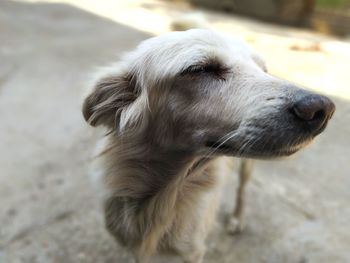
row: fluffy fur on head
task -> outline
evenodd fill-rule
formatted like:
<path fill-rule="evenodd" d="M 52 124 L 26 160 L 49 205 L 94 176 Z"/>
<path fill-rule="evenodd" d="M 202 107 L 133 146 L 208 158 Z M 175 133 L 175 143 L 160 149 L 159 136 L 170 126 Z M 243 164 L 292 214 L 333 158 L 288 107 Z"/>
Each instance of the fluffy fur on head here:
<path fill-rule="evenodd" d="M 265 158 L 291 154 L 299 149 L 323 129 L 329 117 L 326 113 L 311 126 L 296 120 L 296 115 L 289 110 L 297 98 L 313 95 L 306 91 L 268 74 L 263 60 L 241 40 L 207 30 L 196 29 L 183 32 L 174 32 L 142 42 L 136 50 L 126 55 L 120 62 L 105 70 L 97 78 L 93 89 L 84 102 L 83 113 L 87 122 L 94 126 L 102 125 L 109 130 L 105 146 L 100 155 L 102 172 L 100 177 L 109 193 L 104 200 L 107 229 L 122 243 L 138 252 L 139 258 L 146 258 L 158 249 L 177 252 L 188 262 L 200 262 L 204 252 L 204 241 L 215 214 L 222 170 L 220 164 L 226 160 L 218 157 L 224 155 Z"/>

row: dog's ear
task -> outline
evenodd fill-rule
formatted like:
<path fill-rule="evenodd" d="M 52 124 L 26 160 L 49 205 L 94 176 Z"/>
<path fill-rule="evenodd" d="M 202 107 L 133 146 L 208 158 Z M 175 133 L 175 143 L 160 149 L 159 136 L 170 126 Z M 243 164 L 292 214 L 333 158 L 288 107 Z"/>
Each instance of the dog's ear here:
<path fill-rule="evenodd" d="M 131 74 L 122 74 L 115 72 L 110 72 L 101 77 L 96 81 L 92 91 L 85 99 L 82 110 L 84 118 L 90 125 L 95 126 L 102 125 L 106 126 L 110 129 L 122 130 L 126 127 L 139 123 L 142 118 L 143 111 L 145 110 L 144 104 L 147 102 L 141 98 L 141 90 L 136 87 L 136 82 Z"/>

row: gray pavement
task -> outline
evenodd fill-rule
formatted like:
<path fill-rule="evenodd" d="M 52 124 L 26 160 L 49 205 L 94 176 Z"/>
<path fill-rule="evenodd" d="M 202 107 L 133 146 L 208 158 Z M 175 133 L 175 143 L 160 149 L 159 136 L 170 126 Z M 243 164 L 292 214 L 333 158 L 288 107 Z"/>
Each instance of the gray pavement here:
<path fill-rule="evenodd" d="M 92 263 L 133 262 L 129 254 L 117 245 L 104 229 L 103 219 L 87 175 L 90 158 L 96 137 L 83 121 L 80 111 L 80 102 L 88 77 L 95 67 L 103 65 L 118 58 L 122 52 L 131 48 L 148 35 L 65 4 L 16 2 L 1 0 L 0 5 L 0 223 L 0 263 L 7 263 L 71 263 L 81 262 Z M 327 130 L 311 146 L 292 158 L 282 161 L 259 162 L 249 187 L 246 220 L 248 226 L 242 234 L 234 237 L 227 235 L 219 225 L 209 241 L 209 249 L 204 262 L 257 263 L 350 263 L 350 101 L 334 98 L 337 106 L 337 111 Z M 237 177 L 232 176 L 232 183 L 228 185 L 222 211 L 230 211 Z M 179 262 L 162 258 L 156 262 Z"/>

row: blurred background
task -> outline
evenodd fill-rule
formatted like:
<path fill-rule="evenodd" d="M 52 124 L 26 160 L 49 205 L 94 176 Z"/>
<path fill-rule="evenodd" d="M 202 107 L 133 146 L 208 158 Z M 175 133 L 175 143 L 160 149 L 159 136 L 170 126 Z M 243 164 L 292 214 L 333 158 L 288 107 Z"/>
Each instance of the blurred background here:
<path fill-rule="evenodd" d="M 0 263 L 30 262 L 70 263 L 83 262 L 94 263 L 133 262 L 130 254 L 118 246 L 105 230 L 102 215 L 87 175 L 96 136 L 83 121 L 80 110 L 81 99 L 90 75 L 98 67 L 117 60 L 124 52 L 133 48 L 142 40 L 183 26 L 184 21 L 195 21 L 211 29 L 241 36 L 263 56 L 271 73 L 330 96 L 336 104 L 337 110 L 327 129 L 311 146 L 292 157 L 281 161 L 258 161 L 247 191 L 246 229 L 241 235 L 228 236 L 220 222 L 209 241 L 205 262 L 254 263 L 350 263 L 350 9 L 350 0 L 190 0 L 186 1 L 134 0 L 26 0 L 20 1 L 0 0 L 0 6 Z M 237 183 L 236 170 L 227 186 L 223 206 L 223 214 L 231 212 Z M 176 259 L 160 259 L 153 262 L 180 262 Z"/>

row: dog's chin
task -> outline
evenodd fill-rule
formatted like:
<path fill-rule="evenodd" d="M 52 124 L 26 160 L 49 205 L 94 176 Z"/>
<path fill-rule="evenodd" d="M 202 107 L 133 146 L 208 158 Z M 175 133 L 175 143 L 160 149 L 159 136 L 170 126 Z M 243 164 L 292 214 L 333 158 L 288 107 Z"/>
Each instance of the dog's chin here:
<path fill-rule="evenodd" d="M 221 144 L 216 142 L 207 142 L 205 146 L 205 152 L 213 156 L 225 155 L 230 156 L 249 158 L 262 159 L 269 159 L 289 156 L 295 153 L 301 149 L 311 141 L 311 139 L 298 143 L 286 145 L 282 145 L 278 147 L 268 148 L 270 147 L 254 147 L 242 148 L 242 146 L 238 144 L 231 143 L 229 142 Z M 259 145 L 264 145 L 263 143 Z"/>

